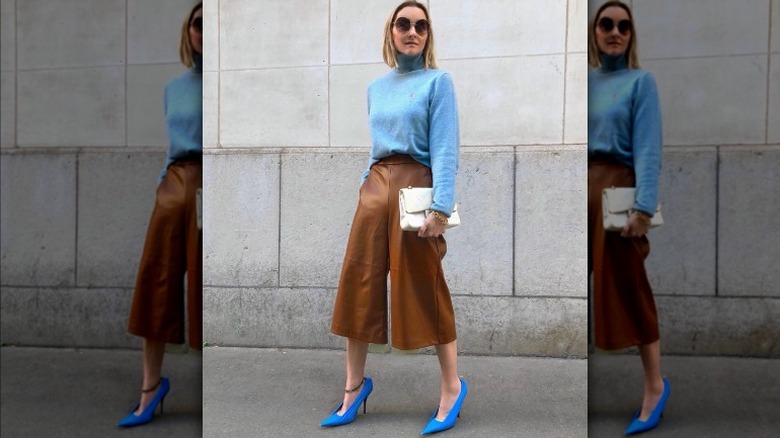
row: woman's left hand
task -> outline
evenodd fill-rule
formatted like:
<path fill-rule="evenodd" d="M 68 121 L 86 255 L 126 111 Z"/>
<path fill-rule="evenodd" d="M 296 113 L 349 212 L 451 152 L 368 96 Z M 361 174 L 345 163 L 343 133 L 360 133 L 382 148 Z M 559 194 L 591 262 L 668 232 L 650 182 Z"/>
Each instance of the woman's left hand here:
<path fill-rule="evenodd" d="M 621 235 L 623 237 L 640 237 L 644 235 L 648 232 L 650 223 L 650 218 L 638 212 L 633 212 L 629 218 L 626 225 L 622 228 Z"/>
<path fill-rule="evenodd" d="M 431 237 L 438 237 L 445 232 L 445 225 L 440 221 L 436 218 L 434 214 L 429 214 L 426 218 L 422 226 L 418 232 L 418 237 L 424 238 Z"/>

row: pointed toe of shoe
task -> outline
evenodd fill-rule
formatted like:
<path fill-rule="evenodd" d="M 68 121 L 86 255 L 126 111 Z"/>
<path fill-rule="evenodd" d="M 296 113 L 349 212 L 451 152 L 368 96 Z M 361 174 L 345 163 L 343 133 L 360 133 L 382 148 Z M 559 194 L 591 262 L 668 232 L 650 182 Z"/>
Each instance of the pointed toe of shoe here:
<path fill-rule="evenodd" d="M 341 405 L 335 410 L 326 418 L 320 423 L 320 427 L 332 427 L 344 425 L 348 424 L 354 421 L 356 415 L 349 415 L 350 412 L 346 412 L 344 415 L 340 416 L 336 413 L 341 409 Z"/>
<path fill-rule="evenodd" d="M 446 419 L 443 421 L 436 420 L 436 414 L 438 413 L 438 409 L 437 411 L 422 430 L 420 435 L 428 435 L 440 432 L 451 428 L 455 425 L 454 421 L 449 424 L 447 423 Z"/>
<path fill-rule="evenodd" d="M 135 415 L 134 411 L 139 408 L 137 404 L 124 418 L 117 423 L 117 427 L 125 428 L 130 427 L 142 425 L 148 423 L 152 420 L 153 416 L 147 414 L 148 410 L 146 410 L 139 415 Z"/>

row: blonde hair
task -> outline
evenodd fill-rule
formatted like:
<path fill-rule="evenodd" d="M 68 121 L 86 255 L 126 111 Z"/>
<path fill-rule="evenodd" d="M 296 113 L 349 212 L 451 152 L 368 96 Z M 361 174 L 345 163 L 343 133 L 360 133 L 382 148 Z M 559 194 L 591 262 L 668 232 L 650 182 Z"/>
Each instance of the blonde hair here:
<path fill-rule="evenodd" d="M 190 42 L 189 34 L 189 30 L 193 17 L 197 11 L 202 9 L 202 2 L 200 2 L 194 6 L 183 22 L 181 27 L 180 38 L 180 44 L 179 53 L 181 62 L 187 67 L 190 68 L 194 66 L 194 51 Z"/>
<path fill-rule="evenodd" d="M 388 18 L 385 24 L 384 31 L 383 57 L 384 61 L 389 67 L 394 68 L 397 66 L 397 58 L 398 52 L 393 42 L 393 36 L 392 32 L 393 24 L 399 11 L 406 7 L 416 7 L 422 10 L 429 25 L 426 42 L 422 54 L 425 69 L 434 69 L 438 68 L 435 57 L 433 28 L 431 22 L 427 8 L 422 4 L 416 1 L 412 0 L 401 3 Z"/>
<path fill-rule="evenodd" d="M 618 0 L 613 0 L 605 3 L 599 8 L 590 24 L 590 28 L 588 46 L 588 61 L 591 66 L 595 68 L 601 67 L 601 63 L 600 58 L 601 52 L 596 41 L 596 31 L 601 13 L 606 9 L 610 7 L 619 7 L 626 11 L 632 24 L 631 36 L 625 53 L 629 68 L 635 69 L 640 68 L 637 46 L 637 39 L 636 28 L 634 24 L 634 20 L 630 9 L 627 5 Z"/>

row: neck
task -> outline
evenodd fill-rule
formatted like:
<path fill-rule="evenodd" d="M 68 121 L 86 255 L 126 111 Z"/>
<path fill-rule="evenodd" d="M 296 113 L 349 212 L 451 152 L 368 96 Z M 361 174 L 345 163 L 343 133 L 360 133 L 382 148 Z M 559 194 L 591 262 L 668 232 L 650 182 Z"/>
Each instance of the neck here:
<path fill-rule="evenodd" d="M 197 52 L 193 54 L 193 60 L 194 64 L 192 68 L 194 72 L 198 73 L 202 73 L 202 54 Z"/>
<path fill-rule="evenodd" d="M 610 55 L 603 53 L 599 55 L 599 57 L 601 64 L 601 69 L 606 72 L 616 71 L 627 68 L 628 64 L 627 58 L 625 53 L 618 55 Z"/>
<path fill-rule="evenodd" d="M 400 73 L 407 73 L 413 71 L 419 70 L 424 68 L 424 62 L 422 52 L 418 53 L 420 54 L 414 55 L 406 55 L 401 53 L 397 53 L 396 57 L 397 65 L 397 71 Z"/>

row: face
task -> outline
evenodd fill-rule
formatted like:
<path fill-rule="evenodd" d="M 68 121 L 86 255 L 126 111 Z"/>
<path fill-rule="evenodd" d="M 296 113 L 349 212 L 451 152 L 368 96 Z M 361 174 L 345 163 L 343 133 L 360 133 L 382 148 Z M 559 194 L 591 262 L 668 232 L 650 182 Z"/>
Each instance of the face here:
<path fill-rule="evenodd" d="M 605 9 L 598 18 L 595 31 L 597 47 L 603 53 L 613 56 L 621 55 L 625 53 L 631 40 L 633 27 L 628 14 L 622 7 L 613 6 Z"/>
<path fill-rule="evenodd" d="M 422 9 L 413 6 L 409 6 L 402 9 L 396 14 L 395 23 L 392 27 L 392 34 L 394 46 L 398 52 L 407 55 L 418 55 L 423 51 L 428 37 L 428 28 L 421 20 L 427 22 L 425 14 Z M 402 29 L 407 19 L 411 26 L 406 30 Z"/>
<path fill-rule="evenodd" d="M 198 53 L 202 53 L 202 8 L 194 13 L 190 22 L 189 29 L 189 38 L 190 44 L 193 50 Z"/>

